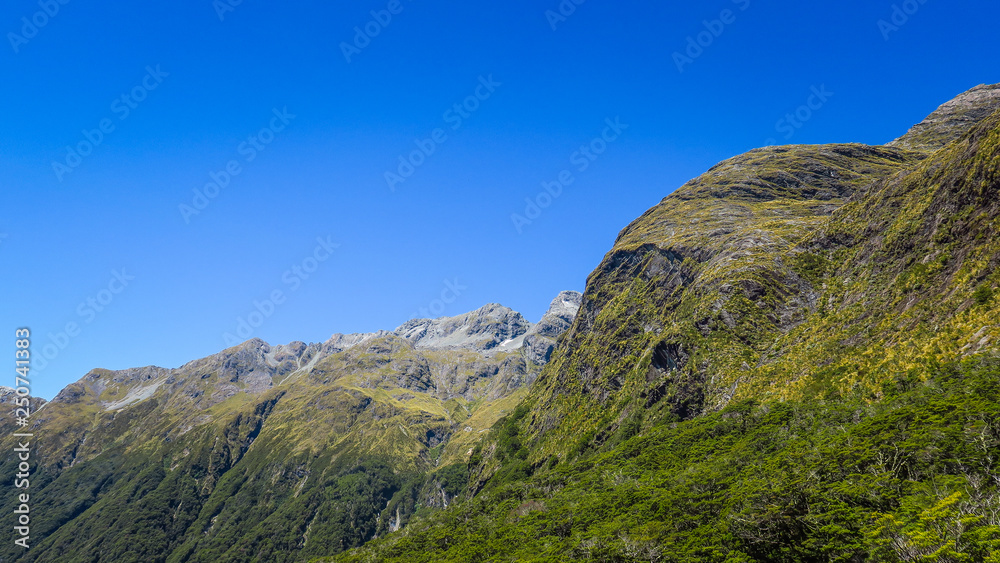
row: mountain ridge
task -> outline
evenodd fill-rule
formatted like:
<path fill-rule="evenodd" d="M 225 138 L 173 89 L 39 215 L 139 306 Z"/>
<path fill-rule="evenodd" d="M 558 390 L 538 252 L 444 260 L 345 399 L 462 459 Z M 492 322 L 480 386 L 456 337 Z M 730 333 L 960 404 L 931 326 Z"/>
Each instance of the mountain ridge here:
<path fill-rule="evenodd" d="M 188 362 L 173 370 L 153 365 L 121 370 L 93 369 L 78 382 L 89 381 L 96 383 L 91 389 L 100 396 L 109 386 L 139 384 L 139 389 L 127 391 L 127 397 L 110 402 L 107 408 L 114 411 L 147 397 L 162 385 L 172 383 L 170 373 L 178 371 L 219 371 L 229 383 L 245 383 L 224 387 L 222 399 L 228 398 L 240 390 L 258 393 L 270 388 L 267 382 L 275 378 L 281 379 L 308 372 L 322 359 L 391 335 L 403 338 L 417 349 L 430 350 L 472 350 L 483 353 L 509 352 L 521 349 L 526 337 L 535 336 L 544 350 L 529 352 L 534 363 L 543 364 L 554 343 L 553 329 L 557 334 L 569 327 L 565 316 L 574 317 L 581 293 L 564 290 L 553 300 L 549 309 L 537 324 L 529 322 L 511 309 L 494 302 L 464 314 L 434 319 L 413 319 L 390 331 L 382 330 L 371 333 L 333 334 L 326 342 L 308 344 L 301 341 L 272 345 L 259 338 L 252 338 L 214 354 Z M 70 384 L 52 399 L 56 402 L 75 401 L 80 393 Z M 552 328 L 553 319 L 559 320 L 561 313 L 562 330 Z M 427 336 L 428 331 L 436 332 L 436 336 Z M 102 380 L 109 374 L 110 380 Z"/>
<path fill-rule="evenodd" d="M 443 337 L 423 344 L 404 331 L 333 336 L 324 343 L 271 345 L 258 337 L 174 369 L 151 366 L 121 370 L 94 369 L 36 410 L 24 431 L 34 435 L 32 505 L 33 550 L 21 553 L 0 547 L 0 560 L 74 560 L 81 558 L 121 561 L 212 561 L 241 558 L 246 551 L 259 551 L 272 561 L 328 553 L 324 544 L 305 543 L 304 529 L 349 548 L 402 526 L 416 511 L 445 506 L 459 493 L 456 478 L 474 443 L 493 423 L 516 405 L 540 370 L 535 348 L 498 346 L 511 336 L 509 329 L 538 335 L 540 347 L 554 343 L 553 318 L 572 313 L 573 292 L 558 295 L 552 313 L 536 326 L 508 308 L 490 304 L 467 314 L 426 321 Z M 288 543 L 273 543 L 273 528 L 290 532 Z M 0 458 L 4 471 L 18 464 L 17 456 Z M 337 502 L 365 505 L 353 511 L 338 511 Z M 4 503 L 17 501 L 14 489 L 1 494 Z M 80 537 L 95 538 L 84 546 L 77 544 Z M 9 418 L 0 423 L 13 431 Z M 512 325 L 497 319 L 519 320 Z M 536 327 L 549 327 L 542 336 Z M 263 495 L 273 500 L 260 505 Z"/>

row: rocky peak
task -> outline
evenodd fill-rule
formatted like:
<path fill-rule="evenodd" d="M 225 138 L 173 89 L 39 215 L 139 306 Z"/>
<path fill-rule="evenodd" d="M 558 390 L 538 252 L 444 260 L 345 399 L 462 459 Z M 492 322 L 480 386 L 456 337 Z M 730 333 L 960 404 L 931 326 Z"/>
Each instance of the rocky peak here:
<path fill-rule="evenodd" d="M 580 308 L 583 296 L 579 292 L 571 291 L 563 291 L 552 301 L 549 308 L 540 321 L 529 330 L 524 337 L 523 344 L 526 358 L 536 364 L 540 365 L 548 362 L 555 347 L 556 339 L 570 328 Z"/>
<path fill-rule="evenodd" d="M 323 353 L 326 354 L 338 353 L 375 339 L 391 335 L 392 333 L 388 331 L 382 330 L 370 333 L 335 334 L 323 344 Z"/>
<path fill-rule="evenodd" d="M 146 366 L 148 367 L 134 368 L 114 371 L 97 369 L 93 370 L 84 377 L 84 380 L 97 382 L 99 381 L 105 385 L 122 385 L 126 386 L 139 385 L 151 382 L 167 374 L 170 370 L 154 366 Z"/>
<path fill-rule="evenodd" d="M 1000 84 L 978 86 L 945 103 L 920 123 L 912 127 L 907 134 L 892 142 L 889 146 L 918 150 L 936 150 L 959 138 L 980 121 L 1000 109 Z"/>
<path fill-rule="evenodd" d="M 554 338 L 569 329 L 580 307 L 582 300 L 582 294 L 575 291 L 563 291 L 552 301 L 548 310 L 531 332 L 544 336 Z"/>
<path fill-rule="evenodd" d="M 526 333 L 533 326 L 520 313 L 498 304 L 489 304 L 479 309 L 459 316 L 434 319 L 415 319 L 407 322 L 395 330 L 395 334 L 409 341 L 418 349 L 469 349 L 482 352 L 504 347 Z"/>

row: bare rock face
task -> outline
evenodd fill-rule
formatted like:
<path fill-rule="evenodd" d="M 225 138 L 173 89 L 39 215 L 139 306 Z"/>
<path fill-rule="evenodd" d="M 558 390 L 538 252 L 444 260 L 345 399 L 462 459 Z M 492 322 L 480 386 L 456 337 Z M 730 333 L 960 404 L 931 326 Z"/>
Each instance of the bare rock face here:
<path fill-rule="evenodd" d="M 386 331 L 379 331 L 371 333 L 358 333 L 345 335 L 343 334 L 335 334 L 323 344 L 322 350 L 324 355 L 341 352 L 367 342 L 371 340 L 387 336 L 393 333 Z"/>
<path fill-rule="evenodd" d="M 551 303 L 548 310 L 537 325 L 529 332 L 550 338 L 556 338 L 568 329 L 572 323 L 580 307 L 582 299 L 582 294 L 574 291 L 563 291 Z"/>
<path fill-rule="evenodd" d="M 936 150 L 957 139 L 967 132 L 976 124 L 1000 108 L 1000 84 L 978 86 L 941 105 L 938 109 L 920 123 L 912 127 L 907 134 L 888 145 L 913 150 Z"/>
<path fill-rule="evenodd" d="M 504 348 L 516 339 L 528 332 L 532 325 L 519 313 L 498 304 L 489 304 L 475 311 L 454 317 L 444 317 L 437 319 L 417 319 L 409 321 L 398 328 L 395 334 L 409 341 L 418 349 L 467 349 L 483 352 L 500 348 Z"/>
<path fill-rule="evenodd" d="M 556 344 L 556 339 L 570 328 L 580 308 L 582 300 L 582 294 L 574 291 L 564 291 L 553 300 L 548 310 L 537 325 L 533 326 L 525 335 L 523 347 L 526 358 L 539 366 L 548 362 Z"/>

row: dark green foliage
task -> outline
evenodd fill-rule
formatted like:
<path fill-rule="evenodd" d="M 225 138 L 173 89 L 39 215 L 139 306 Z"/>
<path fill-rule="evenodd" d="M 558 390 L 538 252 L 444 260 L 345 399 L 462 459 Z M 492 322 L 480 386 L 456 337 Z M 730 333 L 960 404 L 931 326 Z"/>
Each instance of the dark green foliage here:
<path fill-rule="evenodd" d="M 53 480 L 51 468 L 40 468 L 32 484 L 32 547 L 27 552 L 9 542 L 0 547 L 0 560 L 22 562 L 57 561 L 61 563 L 108 562 L 147 563 L 244 562 L 289 563 L 362 545 L 388 528 L 389 513 L 400 507 L 400 517 L 409 517 L 414 511 L 414 498 L 403 498 L 425 477 L 398 472 L 382 459 L 338 456 L 332 450 L 319 455 L 293 454 L 277 440 L 260 439 L 236 467 L 221 443 L 227 432 L 190 434 L 185 442 L 189 455 L 173 465 L 159 455 L 135 451 L 123 456 L 121 448 L 111 448 L 92 461 L 62 470 Z M 460 487 L 462 468 L 446 468 L 444 480 L 449 488 Z M 14 459 L 6 459 L 0 467 L 14 473 Z M 210 490 L 204 485 L 216 473 L 219 477 Z M 13 491 L 6 502 L 13 503 Z"/>
<path fill-rule="evenodd" d="M 434 474 L 435 478 L 445 492 L 452 497 L 456 497 L 463 493 L 468 485 L 469 475 L 469 469 L 467 465 L 463 464 L 453 464 L 440 469 Z"/>
<path fill-rule="evenodd" d="M 577 440 L 569 452 L 569 457 L 572 458 L 580 456 L 587 452 L 592 447 L 596 434 L 596 430 L 589 430 L 581 435 Z"/>
<path fill-rule="evenodd" d="M 58 561 L 62 562 L 117 561 L 139 563 L 162 561 L 181 541 L 184 533 L 197 516 L 201 501 L 196 480 L 187 475 L 165 471 L 160 463 L 140 455 L 122 457 L 117 449 L 113 449 L 94 462 L 68 469 L 48 487 L 33 495 L 32 549 L 7 552 L 8 546 L 4 546 L 4 557 L 19 556 L 14 561 Z M 72 521 L 78 523 L 77 534 L 71 533 L 62 525 Z M 81 546 L 78 533 L 93 538 Z"/>
<path fill-rule="evenodd" d="M 499 427 L 498 438 L 498 460 L 503 461 L 509 459 L 526 460 L 528 452 L 521 439 L 519 424 L 528 412 L 530 407 L 522 402 L 515 410 L 512 414 L 497 422 L 495 427 Z"/>
<path fill-rule="evenodd" d="M 493 427 L 493 435 L 497 438 L 495 458 L 501 467 L 490 478 L 490 486 L 514 483 L 529 478 L 535 470 L 528 461 L 529 451 L 527 446 L 522 437 L 522 423 L 530 410 L 530 404 L 524 402 L 517 406 L 511 414 L 499 420 Z M 470 467 L 475 468 L 481 461 L 481 448 L 477 447 L 470 459 Z"/>
<path fill-rule="evenodd" d="M 266 562 L 291 562 L 300 560 L 303 555 L 330 553 L 361 545 L 376 535 L 379 520 L 395 495 L 403 488 L 409 476 L 396 474 L 388 464 L 376 459 L 339 460 L 330 465 L 328 454 L 309 461 L 304 459 L 282 466 L 247 467 L 227 474 L 219 484 L 219 489 L 202 510 L 199 520 L 187 536 L 188 544 L 173 555 L 168 561 L 211 562 L 261 561 Z"/>
<path fill-rule="evenodd" d="M 793 268 L 801 277 L 814 284 L 820 282 L 828 273 L 832 266 L 829 260 L 821 255 L 805 252 L 793 256 Z"/>
<path fill-rule="evenodd" d="M 993 288 L 985 284 L 978 287 L 974 293 L 973 298 L 978 305 L 986 305 L 992 300 L 994 293 Z"/>
<path fill-rule="evenodd" d="M 631 438 L 639 434 L 642 427 L 643 416 L 641 410 L 636 409 L 623 421 L 608 446 L 614 446 Z"/>
<path fill-rule="evenodd" d="M 395 535 L 335 559 L 344 562 L 584 561 L 775 562 L 835 561 L 848 562 L 957 561 L 994 562 L 1000 553 L 1000 493 L 997 480 L 1000 471 L 1000 360 L 971 360 L 964 363 L 943 365 L 887 384 L 893 393 L 874 405 L 859 398 L 824 401 L 774 403 L 740 402 L 718 413 L 683 422 L 663 422 L 607 451 L 571 463 L 548 466 L 520 482 L 507 482 L 491 487 L 474 499 L 412 525 L 406 534 Z"/>

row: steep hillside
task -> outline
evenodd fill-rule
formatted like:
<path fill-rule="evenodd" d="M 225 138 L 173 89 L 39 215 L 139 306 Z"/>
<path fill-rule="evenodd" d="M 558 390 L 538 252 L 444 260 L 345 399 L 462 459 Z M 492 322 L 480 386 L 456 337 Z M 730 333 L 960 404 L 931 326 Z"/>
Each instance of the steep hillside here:
<path fill-rule="evenodd" d="M 537 349 L 510 345 L 543 329 L 551 339 L 561 333 L 551 321 L 552 314 L 573 316 L 580 294 L 560 294 L 542 323 L 534 325 L 508 308 L 493 304 L 459 317 L 409 322 L 393 332 L 334 336 L 325 343 L 270 346 L 258 338 L 176 369 L 149 367 L 121 371 L 95 370 L 68 387 L 31 417 L 37 465 L 32 470 L 32 548 L 26 551 L 9 543 L 0 548 L 1 561 L 136 561 L 297 561 L 309 554 L 328 554 L 357 545 L 403 525 L 415 511 L 447 506 L 467 480 L 465 460 L 474 441 L 519 402 L 541 369 Z M 7 453 L 0 464 L 0 471 L 16 474 L 17 454 Z M 9 513 L 16 505 L 14 488 L 2 494 Z M 14 430 L 4 418 L 5 436 Z M 14 452 L 8 437 L 5 451 Z"/>
<path fill-rule="evenodd" d="M 588 282 L 579 313 L 524 402 L 496 425 L 470 458 L 469 500 L 337 561 L 880 561 L 1000 561 L 1000 411 L 1000 366 L 997 286 L 1000 282 L 1000 86 L 980 86 L 946 104 L 903 137 L 887 146 L 841 145 L 775 147 L 755 150 L 724 162 L 686 184 L 624 229 Z"/>
<path fill-rule="evenodd" d="M 900 142 L 917 150 L 856 145 L 788 146 L 755 150 L 722 163 L 682 187 L 623 230 L 600 266 L 591 274 L 577 320 L 530 398 L 534 407 L 525 427 L 533 442 L 532 460 L 567 452 L 569 443 L 606 440 L 631 418 L 687 418 L 718 410 L 739 398 L 792 398 L 863 391 L 874 399 L 889 372 L 903 373 L 933 348 L 935 361 L 953 361 L 977 351 L 1000 335 L 983 300 L 995 287 L 997 197 L 995 140 L 1000 87 L 978 87 L 944 106 Z M 943 149 L 934 150 L 945 139 L 955 139 Z"/>

